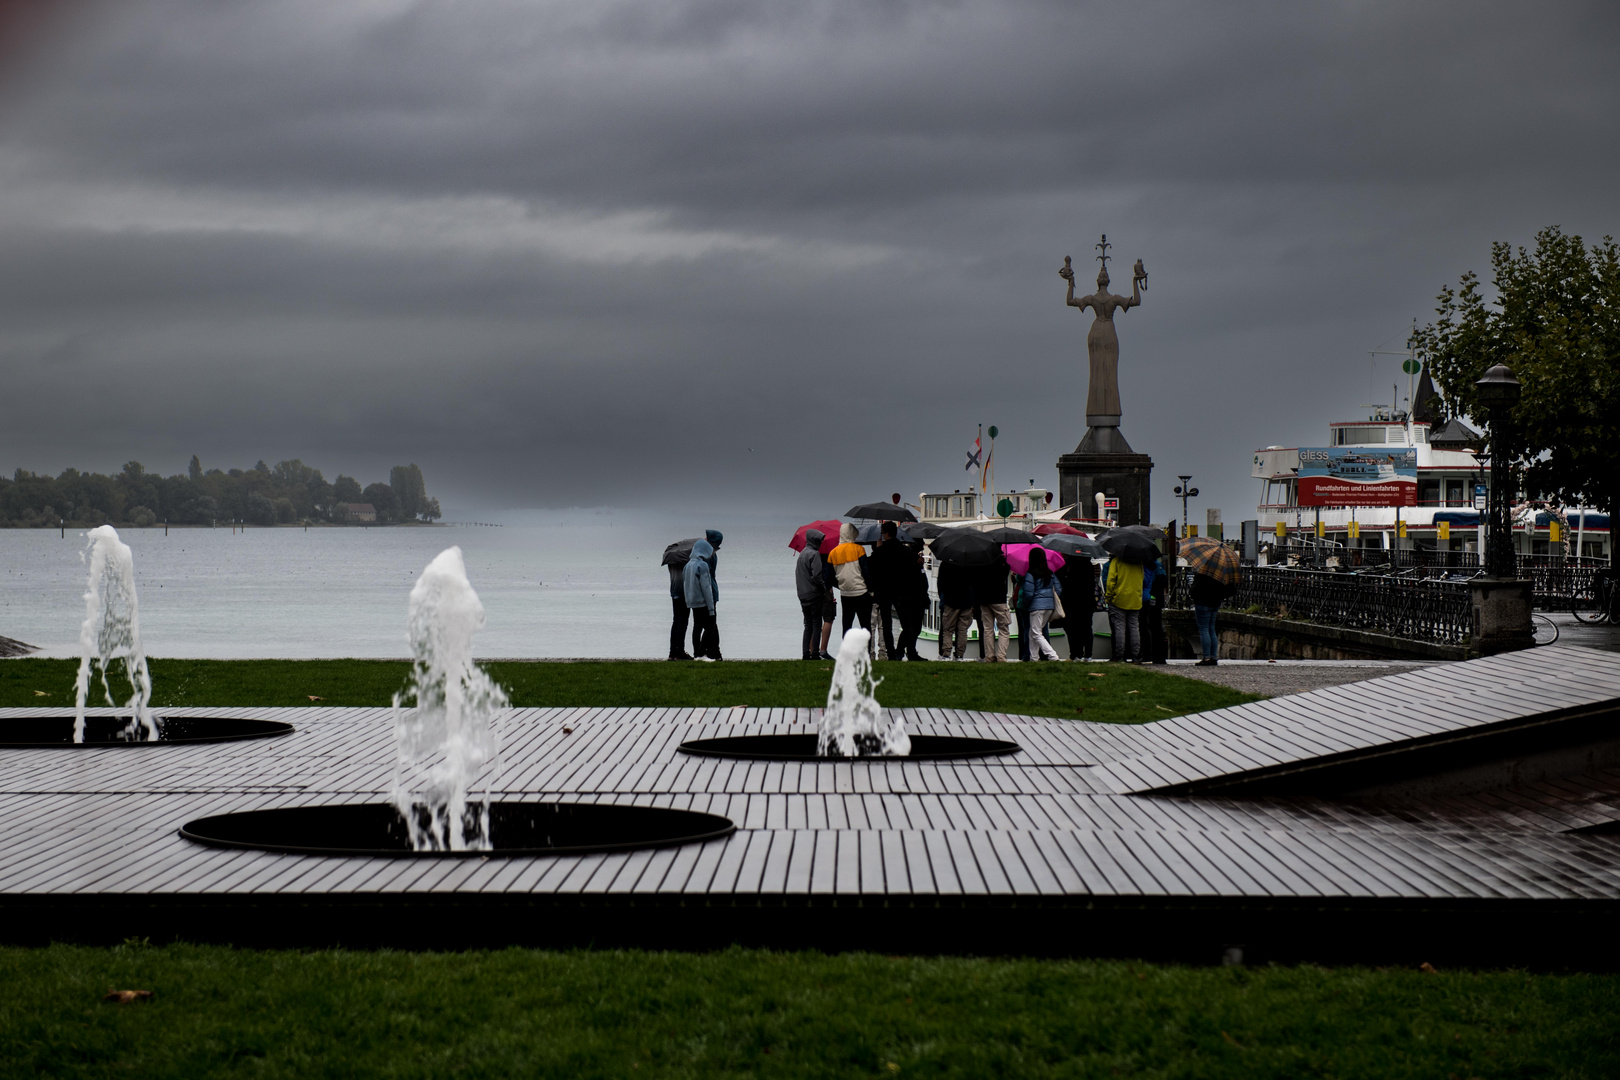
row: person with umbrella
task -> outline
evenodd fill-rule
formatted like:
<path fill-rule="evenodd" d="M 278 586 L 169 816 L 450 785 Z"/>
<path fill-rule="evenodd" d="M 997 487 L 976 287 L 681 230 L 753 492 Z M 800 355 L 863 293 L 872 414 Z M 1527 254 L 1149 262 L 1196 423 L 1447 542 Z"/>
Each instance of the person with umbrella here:
<path fill-rule="evenodd" d="M 923 567 L 922 545 L 901 540 L 893 520 L 884 520 L 882 527 L 882 540 L 870 558 L 878 582 L 879 616 L 884 625 L 886 655 L 890 660 L 924 661 L 916 647 L 928 601 L 928 582 Z M 898 644 L 891 646 L 887 641 L 891 613 L 898 616 L 901 628 Z"/>
<path fill-rule="evenodd" d="M 1140 658 L 1143 662 L 1157 665 L 1166 664 L 1168 659 L 1168 641 L 1164 627 L 1162 615 L 1169 583 L 1163 557 L 1158 557 L 1144 567 L 1143 605 L 1139 613 Z"/>
<path fill-rule="evenodd" d="M 813 528 L 806 530 L 804 546 L 797 558 L 795 566 L 795 583 L 803 617 L 802 660 L 830 659 L 826 647 L 831 630 L 832 612 L 827 610 L 832 603 L 832 573 L 819 549 L 826 538 L 820 530 Z"/>
<path fill-rule="evenodd" d="M 1092 622 L 1096 599 L 1096 572 L 1090 555 L 1076 553 L 1067 557 L 1056 575 L 1061 586 L 1065 610 L 1063 621 L 1065 631 L 1068 637 L 1071 661 L 1090 660 L 1093 654 L 1093 633 Z"/>
<path fill-rule="evenodd" d="M 1133 662 L 1139 657 L 1139 613 L 1141 608 L 1144 576 L 1142 562 L 1128 561 L 1125 555 L 1113 552 L 1109 563 L 1104 589 L 1104 600 L 1107 606 L 1112 637 L 1112 659 L 1117 662 Z M 1134 557 L 1145 560 L 1139 552 Z"/>
<path fill-rule="evenodd" d="M 1216 621 L 1219 607 L 1234 591 L 1240 575 L 1239 560 L 1235 550 L 1210 537 L 1196 537 L 1185 540 L 1182 545 L 1182 554 L 1194 575 L 1191 590 L 1195 622 L 1199 633 L 1201 657 L 1197 666 L 1214 666 L 1218 664 L 1219 642 Z"/>
<path fill-rule="evenodd" d="M 685 599 L 684 571 L 698 538 L 687 538 L 670 544 L 664 551 L 662 562 L 668 569 L 670 578 L 670 592 L 673 611 L 668 660 L 673 661 L 688 661 L 693 659 L 692 655 L 686 652 L 684 645 L 690 617 L 689 609 Z"/>
<path fill-rule="evenodd" d="M 1009 582 L 1009 570 L 1006 561 L 998 560 L 991 564 L 978 568 L 973 579 L 974 612 L 979 625 L 981 661 L 1005 662 L 1012 621 L 1008 606 Z"/>
<path fill-rule="evenodd" d="M 895 519 L 884 519 L 881 525 L 880 540 L 869 559 L 885 655 L 889 659 L 923 660 L 914 647 L 921 626 L 922 608 L 915 610 L 916 629 L 908 628 L 908 620 L 915 606 L 917 581 L 922 581 L 923 606 L 926 606 L 926 578 L 921 569 L 922 563 L 919 548 L 900 540 Z M 897 647 L 893 639 L 892 618 L 899 615 L 901 626 L 900 642 Z"/>
<path fill-rule="evenodd" d="M 1029 612 L 1029 619 L 1032 657 L 1039 660 L 1059 660 L 1058 654 L 1046 637 L 1046 628 L 1053 615 L 1063 591 L 1061 585 L 1048 568 L 1045 549 L 1037 546 L 1030 549 L 1028 555 L 1028 573 L 1024 575 L 1021 591 L 1022 606 Z"/>
<path fill-rule="evenodd" d="M 871 631 L 873 598 L 867 581 L 870 563 L 864 549 L 856 540 L 858 530 L 854 524 L 846 522 L 840 526 L 840 542 L 827 556 L 827 562 L 832 567 L 842 607 L 842 632 L 846 634 L 857 619 L 864 630 Z"/>

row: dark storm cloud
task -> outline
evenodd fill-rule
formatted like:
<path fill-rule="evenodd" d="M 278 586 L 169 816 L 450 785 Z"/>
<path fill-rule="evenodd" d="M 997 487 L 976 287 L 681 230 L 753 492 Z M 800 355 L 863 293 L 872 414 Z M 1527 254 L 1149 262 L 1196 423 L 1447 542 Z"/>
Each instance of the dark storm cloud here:
<path fill-rule="evenodd" d="M 1439 285 L 1485 263 L 1490 239 L 1524 241 L 1547 223 L 1596 236 L 1613 229 L 1616 16 L 1608 6 L 1436 5 L 1176 5 L 619 3 L 615 4 L 161 3 L 99 6 L 34 64 L 0 121 L 0 351 L 10 400 L 0 466 L 110 468 L 133 456 L 170 472 L 195 450 L 213 465 L 297 455 L 335 474 L 416 459 L 452 506 L 757 499 L 818 512 L 878 493 L 964 485 L 959 456 L 979 422 L 1001 425 L 999 481 L 1056 485 L 1052 462 L 1082 435 L 1085 317 L 1061 307 L 1063 254 L 1088 267 L 1098 231 L 1152 272 L 1146 304 L 1121 320 L 1125 433 L 1167 473 L 1194 470 L 1231 519 L 1249 503 L 1248 454 L 1258 444 L 1319 441 L 1328 421 L 1389 395 L 1393 366 L 1365 356 L 1427 314 Z"/>

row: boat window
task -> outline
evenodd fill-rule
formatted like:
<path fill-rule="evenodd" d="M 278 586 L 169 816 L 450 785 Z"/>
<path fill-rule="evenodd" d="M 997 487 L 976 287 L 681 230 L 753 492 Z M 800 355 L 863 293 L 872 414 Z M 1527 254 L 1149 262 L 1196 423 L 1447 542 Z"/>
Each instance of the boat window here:
<path fill-rule="evenodd" d="M 1449 506 L 1462 506 L 1467 505 L 1464 495 L 1464 483 L 1460 480 L 1449 480 L 1446 482 L 1447 494 L 1446 501 Z"/>
<path fill-rule="evenodd" d="M 1418 505 L 1434 506 L 1439 504 L 1441 496 L 1440 491 L 1441 485 L 1439 480 L 1420 480 L 1418 486 Z"/>
<path fill-rule="evenodd" d="M 1386 442 L 1385 428 L 1380 427 L 1364 427 L 1356 430 L 1355 439 L 1358 444 L 1374 444 Z"/>
<path fill-rule="evenodd" d="M 951 500 L 951 516 L 961 516 L 962 512 L 962 499 L 959 497 L 953 497 Z"/>

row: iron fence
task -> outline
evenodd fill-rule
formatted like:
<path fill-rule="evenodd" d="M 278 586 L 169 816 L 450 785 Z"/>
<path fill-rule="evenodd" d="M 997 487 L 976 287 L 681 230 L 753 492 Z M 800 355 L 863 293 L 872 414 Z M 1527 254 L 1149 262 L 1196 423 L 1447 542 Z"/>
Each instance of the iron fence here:
<path fill-rule="evenodd" d="M 1327 569 L 1359 575 L 1384 574 L 1423 579 L 1465 580 L 1483 572 L 1479 553 L 1415 548 L 1399 549 L 1351 548 L 1329 542 L 1319 546 L 1307 542 L 1273 545 L 1267 552 L 1270 563 L 1301 569 Z M 1517 555 L 1518 575 L 1534 580 L 1534 604 L 1537 609 L 1555 611 L 1594 610 L 1599 602 L 1593 575 L 1609 567 L 1608 559 L 1521 554 Z"/>
<path fill-rule="evenodd" d="M 1298 619 L 1441 644 L 1461 644 L 1471 635 L 1471 599 L 1466 580 L 1386 574 L 1367 574 L 1271 566 L 1243 566 L 1235 593 L 1225 606 L 1229 610 Z M 1167 603 L 1171 607 L 1190 608 L 1191 573 L 1184 570 L 1175 576 Z"/>

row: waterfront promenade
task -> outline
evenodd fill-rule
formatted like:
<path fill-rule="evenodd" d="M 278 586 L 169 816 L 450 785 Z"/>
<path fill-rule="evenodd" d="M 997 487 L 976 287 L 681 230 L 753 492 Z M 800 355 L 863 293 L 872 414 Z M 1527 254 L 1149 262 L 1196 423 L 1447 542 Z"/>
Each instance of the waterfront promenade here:
<path fill-rule="evenodd" d="M 724 814 L 739 826 L 728 839 L 662 850 L 551 858 L 390 859 L 321 857 L 201 848 L 175 834 L 192 817 L 252 808 L 381 801 L 389 788 L 393 749 L 387 709 L 168 710 L 290 720 L 297 733 L 263 742 L 124 750 L 12 750 L 0 755 L 0 806 L 12 824 L 0 844 L 0 910 L 9 940 L 149 936 L 292 944 L 627 944 L 678 947 L 742 943 L 902 950 L 1160 956 L 1213 960 L 1238 947 L 1252 958 L 1374 960 L 1422 945 L 1425 955 L 1497 964 L 1571 956 L 1594 962 L 1620 904 L 1620 854 L 1608 829 L 1620 827 L 1620 788 L 1611 729 L 1620 701 L 1620 654 L 1559 647 L 1393 674 L 1149 724 L 1118 725 L 940 709 L 904 710 L 911 731 L 1014 739 L 1020 754 L 951 764 L 893 760 L 795 764 L 689 758 L 676 748 L 688 737 L 809 730 L 818 709 L 516 709 L 510 721 L 498 797 L 664 805 Z M 62 711 L 5 709 L 1 719 Z"/>

